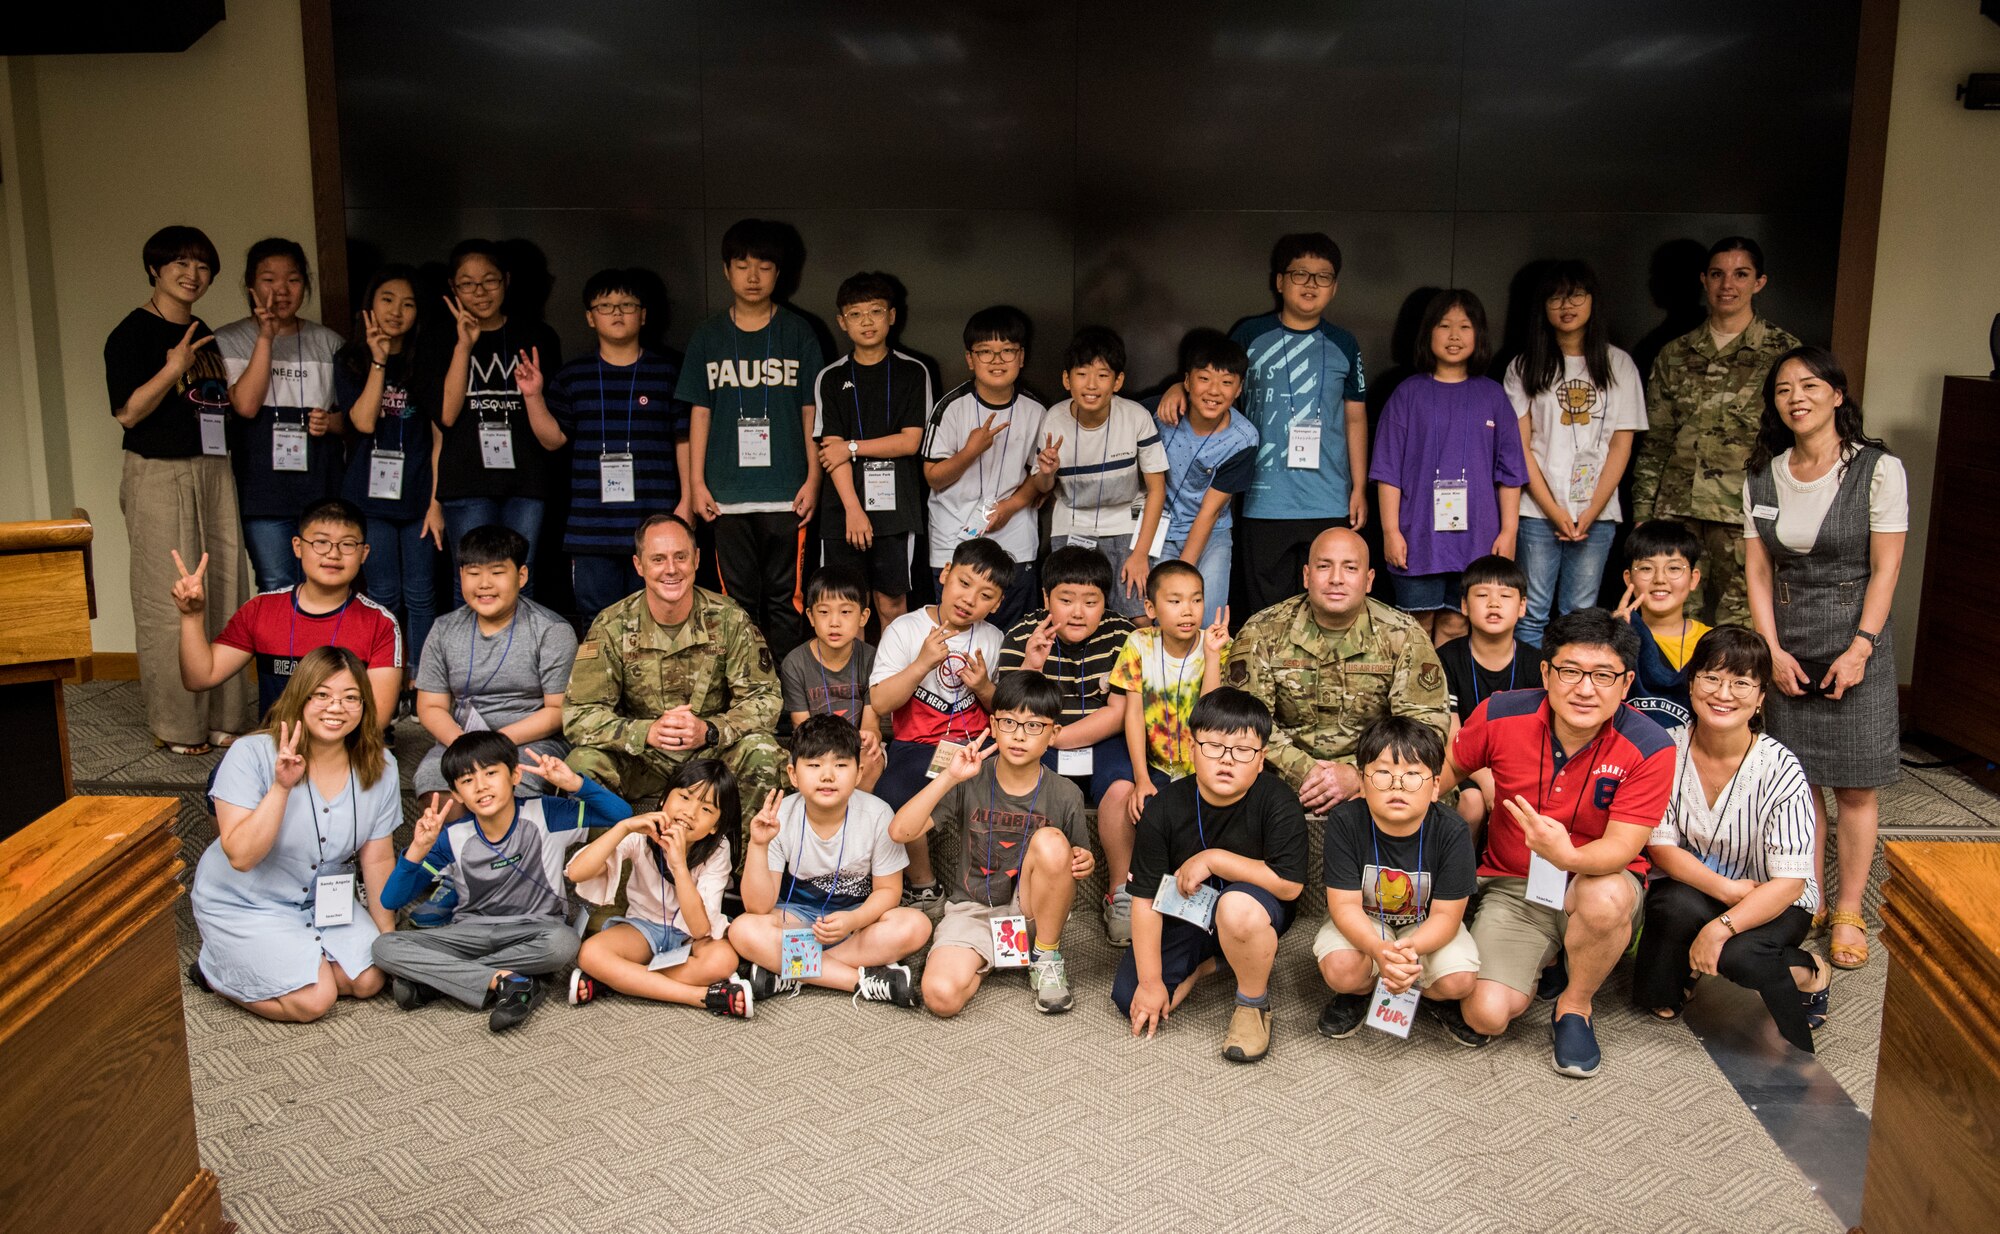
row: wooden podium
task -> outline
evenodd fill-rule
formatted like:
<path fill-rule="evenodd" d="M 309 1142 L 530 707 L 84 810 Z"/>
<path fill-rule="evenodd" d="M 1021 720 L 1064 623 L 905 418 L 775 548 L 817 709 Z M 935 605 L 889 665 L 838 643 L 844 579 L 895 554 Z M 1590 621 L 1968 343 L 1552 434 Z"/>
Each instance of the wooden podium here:
<path fill-rule="evenodd" d="M 1891 842 L 1886 848 L 1891 877 L 1885 884 L 1883 939 L 1889 964 L 1861 1224 L 1866 1234 L 1922 1234 L 1995 1228 L 2000 1212 L 2000 845 L 1977 842 Z"/>
<path fill-rule="evenodd" d="M 89 559 L 92 526 L 80 509 L 70 519 L 0 524 L 0 747 L 9 750 L 10 775 L 7 793 L 0 794 L 0 841 L 11 836 L 74 794 L 61 680 L 73 672 L 77 661 L 91 656 L 90 620 L 95 614 Z"/>
<path fill-rule="evenodd" d="M 1909 725 L 1991 760 L 2000 760 L 2000 715 L 1990 703 L 2000 689 L 2000 625 L 1996 625 L 1990 601 L 1992 567 L 2000 558 L 2000 379 L 1955 376 L 1946 378 L 1940 409 L 1932 501 L 1912 667 Z"/>
<path fill-rule="evenodd" d="M 0 844 L 0 1077 L 0 1232 L 57 1231 L 103 1234 L 212 1234 L 223 1229 L 216 1176 L 199 1166 L 174 919 L 182 865 L 172 824 L 179 804 L 172 798 L 86 797 L 72 799 Z"/>

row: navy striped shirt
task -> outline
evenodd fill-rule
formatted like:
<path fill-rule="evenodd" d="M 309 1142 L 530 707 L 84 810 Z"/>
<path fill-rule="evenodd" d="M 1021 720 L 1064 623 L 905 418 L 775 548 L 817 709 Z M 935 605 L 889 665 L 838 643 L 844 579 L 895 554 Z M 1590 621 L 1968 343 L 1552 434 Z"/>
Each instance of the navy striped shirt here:
<path fill-rule="evenodd" d="M 647 350 L 634 365 L 616 366 L 593 354 L 564 366 L 547 384 L 545 403 L 572 443 L 571 508 L 563 548 L 566 552 L 618 556 L 631 555 L 633 531 L 648 514 L 673 510 L 683 491 L 673 446 L 688 439 L 691 408 L 672 396 L 681 369 L 678 357 Z M 636 500 L 606 504 L 601 498 L 600 459 L 606 454 L 632 454 Z"/>

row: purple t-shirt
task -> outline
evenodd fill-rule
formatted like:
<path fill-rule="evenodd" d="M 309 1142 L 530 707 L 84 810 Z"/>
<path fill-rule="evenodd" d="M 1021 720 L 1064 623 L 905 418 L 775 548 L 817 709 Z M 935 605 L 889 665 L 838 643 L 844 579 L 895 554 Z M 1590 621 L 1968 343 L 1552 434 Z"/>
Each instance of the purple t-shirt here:
<path fill-rule="evenodd" d="M 1460 571 L 1473 560 L 1490 552 L 1500 526 L 1497 486 L 1524 486 L 1527 475 L 1517 418 L 1501 384 L 1483 376 L 1456 383 L 1442 383 L 1430 374 L 1417 374 L 1401 382 L 1390 396 L 1381 418 L 1369 478 L 1402 491 L 1399 526 L 1408 546 L 1407 567 L 1398 574 L 1423 575 Z M 1434 489 L 1437 481 L 1462 481 L 1467 485 L 1467 531 L 1434 531 Z"/>

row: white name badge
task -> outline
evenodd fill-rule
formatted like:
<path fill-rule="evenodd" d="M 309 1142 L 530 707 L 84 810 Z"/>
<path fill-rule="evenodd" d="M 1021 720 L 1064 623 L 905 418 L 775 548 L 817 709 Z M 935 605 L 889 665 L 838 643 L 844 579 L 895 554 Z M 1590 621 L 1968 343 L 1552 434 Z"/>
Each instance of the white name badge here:
<path fill-rule="evenodd" d="M 1597 477 L 1597 469 L 1594 464 L 1582 461 L 1573 461 L 1569 480 L 1567 500 L 1572 507 L 1588 503 L 1594 493 Z"/>
<path fill-rule="evenodd" d="M 317 879 L 314 924 L 316 928 L 352 924 L 355 906 L 355 874 L 348 874 L 322 876 Z"/>
<path fill-rule="evenodd" d="M 1420 988 L 1414 985 L 1401 994 L 1391 993 L 1379 979 L 1373 995 L 1365 1022 L 1369 1026 L 1399 1038 L 1408 1038 L 1420 1000 Z"/>
<path fill-rule="evenodd" d="M 275 472 L 307 472 L 307 445 L 308 435 L 304 425 L 280 423 L 273 426 L 272 437 L 272 467 Z"/>
<path fill-rule="evenodd" d="M 948 766 L 957 753 L 965 748 L 965 744 L 946 740 L 939 742 L 926 772 L 926 778 L 935 778 Z"/>
<path fill-rule="evenodd" d="M 1469 529 L 1469 488 L 1466 480 L 1437 480 L 1434 485 L 1433 531 L 1464 531 Z"/>
<path fill-rule="evenodd" d="M 894 511 L 896 506 L 895 466 L 890 460 L 866 460 L 862 469 L 863 483 L 864 509 L 869 512 Z"/>
<path fill-rule="evenodd" d="M 966 540 L 982 537 L 986 535 L 986 525 L 991 520 L 995 506 L 991 503 L 979 506 L 959 531 L 960 538 Z"/>
<path fill-rule="evenodd" d="M 1567 885 L 1568 874 L 1538 854 L 1531 852 L 1525 897 L 1528 902 L 1559 911 L 1563 910 Z"/>
<path fill-rule="evenodd" d="M 1212 930 L 1214 909 L 1220 893 L 1213 887 L 1207 884 L 1200 885 L 1192 896 L 1181 897 L 1174 875 L 1170 874 L 1162 877 L 1154 902 L 1156 911 L 1188 922 L 1205 931 Z"/>
<path fill-rule="evenodd" d="M 656 953 L 648 963 L 648 970 L 655 971 L 675 967 L 687 961 L 691 954 L 693 940 L 687 940 L 671 950 Z"/>
<path fill-rule="evenodd" d="M 490 727 L 476 706 L 467 701 L 462 706 L 461 728 L 465 732 L 489 731 Z"/>
<path fill-rule="evenodd" d="M 1158 559 L 1164 554 L 1166 546 L 1169 527 L 1169 520 L 1163 511 L 1156 526 L 1156 530 L 1152 542 L 1148 547 L 1147 554 L 1150 559 Z"/>
<path fill-rule="evenodd" d="M 1021 916 L 1007 916 L 988 920 L 994 949 L 994 967 L 999 969 L 1022 968 L 1028 965 L 1028 935 L 1025 918 Z"/>
<path fill-rule="evenodd" d="M 1319 470 L 1320 464 L 1321 424 L 1315 418 L 1294 424 L 1289 428 L 1286 464 L 1289 469 Z"/>
<path fill-rule="evenodd" d="M 512 470 L 516 467 L 511 430 L 505 420 L 497 421 L 482 421 L 478 427 L 482 464 L 488 469 Z"/>
<path fill-rule="evenodd" d="M 607 453 L 600 457 L 600 500 L 605 503 L 623 503 L 636 501 L 636 483 L 634 457 L 629 453 Z"/>
<path fill-rule="evenodd" d="M 224 416 L 219 412 L 200 412 L 199 417 L 199 428 L 202 454 L 209 456 L 226 456 L 228 452 Z"/>
<path fill-rule="evenodd" d="M 1067 776 L 1080 776 L 1093 774 L 1094 768 L 1094 751 L 1091 746 L 1077 749 L 1065 749 L 1057 751 L 1057 769 L 1059 774 Z"/>
<path fill-rule="evenodd" d="M 770 467 L 772 463 L 770 423 L 767 419 L 745 419 L 738 420 L 737 430 L 738 450 L 738 466 L 743 467 Z"/>
<path fill-rule="evenodd" d="M 404 478 L 405 458 L 403 452 L 377 449 L 372 453 L 367 494 L 371 499 L 396 500 L 401 498 Z"/>
<path fill-rule="evenodd" d="M 1778 507 L 1771 505 L 1753 505 L 1752 515 L 1753 519 L 1763 519 L 1774 520 L 1778 518 L 1780 514 Z"/>
<path fill-rule="evenodd" d="M 1098 547 L 1098 541 L 1095 537 L 1071 535 L 1066 538 L 1066 546 L 1094 550 Z"/>

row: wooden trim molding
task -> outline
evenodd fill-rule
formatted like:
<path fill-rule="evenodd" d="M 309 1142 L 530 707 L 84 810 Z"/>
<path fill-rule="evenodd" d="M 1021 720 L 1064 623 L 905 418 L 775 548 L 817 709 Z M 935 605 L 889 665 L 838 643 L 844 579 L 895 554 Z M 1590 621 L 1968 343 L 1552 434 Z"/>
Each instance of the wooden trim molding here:
<path fill-rule="evenodd" d="M 1837 266 L 1831 346 L 1840 359 L 1856 398 L 1862 394 L 1870 332 L 1899 10 L 1899 0 L 1862 0 L 1850 122 L 1850 135 Z"/>
<path fill-rule="evenodd" d="M 347 255 L 347 242 L 332 25 L 332 0 L 300 0 L 308 122 L 309 149 L 322 323 L 344 334 L 353 334 Z"/>

